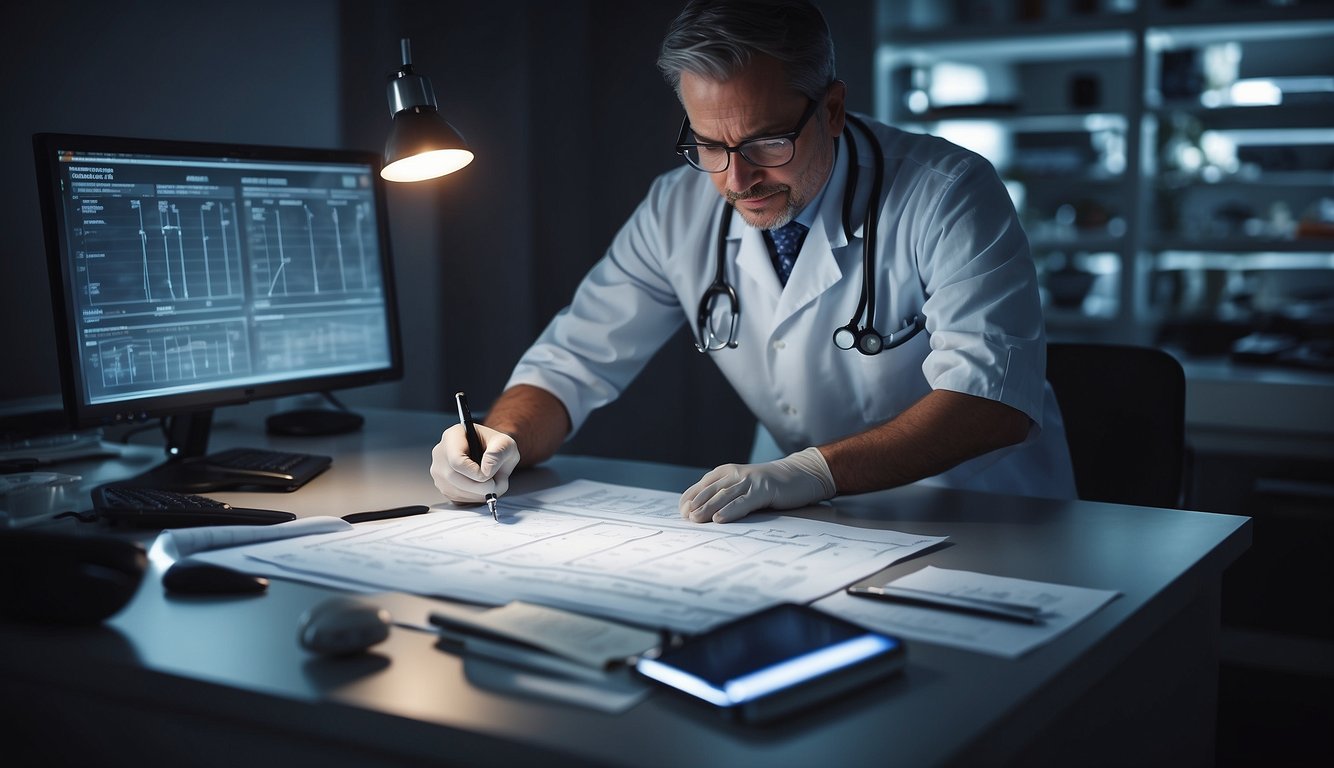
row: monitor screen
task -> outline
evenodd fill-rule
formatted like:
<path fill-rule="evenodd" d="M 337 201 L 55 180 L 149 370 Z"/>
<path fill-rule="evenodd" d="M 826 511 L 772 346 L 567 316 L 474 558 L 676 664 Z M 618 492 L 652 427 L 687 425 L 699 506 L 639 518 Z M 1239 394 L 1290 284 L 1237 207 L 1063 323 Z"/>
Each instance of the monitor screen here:
<path fill-rule="evenodd" d="M 401 377 L 402 369 L 380 156 L 369 152 L 229 145 L 39 133 L 34 139 L 46 235 L 66 410 L 77 428 L 168 416 L 256 399 L 357 386 Z"/>

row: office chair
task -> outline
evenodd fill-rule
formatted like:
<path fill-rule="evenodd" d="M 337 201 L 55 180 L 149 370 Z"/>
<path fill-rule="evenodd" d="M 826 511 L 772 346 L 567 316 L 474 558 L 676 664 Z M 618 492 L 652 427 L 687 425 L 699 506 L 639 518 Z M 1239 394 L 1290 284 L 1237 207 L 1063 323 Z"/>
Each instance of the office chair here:
<path fill-rule="evenodd" d="M 1186 451 L 1184 436 L 1185 380 L 1181 364 L 1169 354 L 1156 348 L 1104 344 L 1048 343 L 1047 378 L 1054 389 L 1066 429 L 1079 499 L 1158 507 L 1177 507 L 1182 504 Z"/>

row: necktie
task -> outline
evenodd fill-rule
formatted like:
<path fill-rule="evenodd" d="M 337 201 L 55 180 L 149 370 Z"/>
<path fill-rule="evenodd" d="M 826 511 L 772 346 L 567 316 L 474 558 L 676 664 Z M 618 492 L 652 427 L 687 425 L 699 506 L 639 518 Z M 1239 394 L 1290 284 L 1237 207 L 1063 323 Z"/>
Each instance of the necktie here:
<path fill-rule="evenodd" d="M 794 220 L 783 226 L 775 229 L 764 232 L 773 246 L 773 252 L 775 256 L 774 265 L 781 284 L 786 285 L 808 228 Z"/>

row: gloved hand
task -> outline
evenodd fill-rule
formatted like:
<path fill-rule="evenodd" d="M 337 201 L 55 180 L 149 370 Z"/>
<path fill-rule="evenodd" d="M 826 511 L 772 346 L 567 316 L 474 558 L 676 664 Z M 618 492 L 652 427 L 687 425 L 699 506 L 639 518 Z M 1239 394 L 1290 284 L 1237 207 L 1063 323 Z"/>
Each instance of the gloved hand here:
<path fill-rule="evenodd" d="M 509 488 L 509 477 L 519 462 L 520 457 L 516 442 L 509 435 L 480 424 L 474 425 L 486 451 L 477 463 L 468 458 L 468 445 L 464 427 L 460 424 L 447 428 L 432 452 L 431 474 L 437 488 L 450 500 L 457 503 L 482 503 L 488 493 L 504 494 Z"/>
<path fill-rule="evenodd" d="M 778 460 L 757 464 L 728 464 L 715 468 L 682 494 L 679 505 L 682 516 L 692 521 L 725 523 L 737 520 L 758 509 L 792 509 L 806 506 L 831 497 L 836 494 L 836 487 L 826 461 L 817 448 L 811 447 Z"/>

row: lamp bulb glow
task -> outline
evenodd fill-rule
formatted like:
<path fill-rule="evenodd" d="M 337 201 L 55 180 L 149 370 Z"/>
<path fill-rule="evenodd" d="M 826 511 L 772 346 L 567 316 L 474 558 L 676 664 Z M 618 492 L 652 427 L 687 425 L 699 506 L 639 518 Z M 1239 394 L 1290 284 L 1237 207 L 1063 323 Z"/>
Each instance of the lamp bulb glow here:
<path fill-rule="evenodd" d="M 380 174 L 386 181 L 403 182 L 420 181 L 440 177 L 454 172 L 470 164 L 474 158 L 474 153 L 464 149 L 443 149 L 425 152 L 398 160 L 383 167 Z"/>

